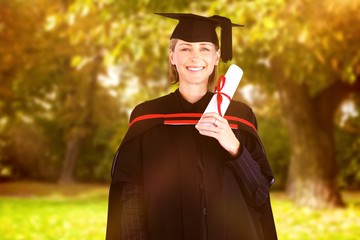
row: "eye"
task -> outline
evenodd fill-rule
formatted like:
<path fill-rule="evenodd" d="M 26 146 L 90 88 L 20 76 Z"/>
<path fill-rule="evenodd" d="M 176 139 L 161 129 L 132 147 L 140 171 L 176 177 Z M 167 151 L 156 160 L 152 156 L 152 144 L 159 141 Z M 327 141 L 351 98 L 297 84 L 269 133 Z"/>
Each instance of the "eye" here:
<path fill-rule="evenodd" d="M 202 50 L 200 51 L 212 51 L 208 48 L 206 47 L 204 47 L 200 49 Z"/>
<path fill-rule="evenodd" d="M 184 52 L 187 51 L 191 51 L 191 49 L 189 48 L 182 48 L 179 50 Z"/>

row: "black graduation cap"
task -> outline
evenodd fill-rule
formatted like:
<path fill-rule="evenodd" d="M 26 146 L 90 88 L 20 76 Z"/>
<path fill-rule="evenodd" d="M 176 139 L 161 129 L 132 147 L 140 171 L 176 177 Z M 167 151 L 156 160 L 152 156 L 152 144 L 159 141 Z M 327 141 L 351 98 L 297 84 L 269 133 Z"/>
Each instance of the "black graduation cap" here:
<path fill-rule="evenodd" d="M 241 27 L 245 25 L 233 24 L 230 19 L 217 15 L 206 17 L 198 15 L 187 13 L 155 13 L 162 16 L 179 20 L 178 24 L 175 28 L 170 38 L 171 39 L 175 38 L 183 40 L 189 42 L 211 42 L 219 46 L 218 38 L 216 32 L 216 27 L 221 27 L 221 58 L 224 63 L 232 59 L 232 27 Z"/>

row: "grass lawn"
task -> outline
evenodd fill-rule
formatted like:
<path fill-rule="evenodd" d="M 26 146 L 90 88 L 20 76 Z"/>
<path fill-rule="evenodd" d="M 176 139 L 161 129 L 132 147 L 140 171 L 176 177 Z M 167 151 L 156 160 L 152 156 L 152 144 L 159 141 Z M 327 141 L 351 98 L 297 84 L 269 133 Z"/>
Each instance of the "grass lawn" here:
<path fill-rule="evenodd" d="M 107 198 L 108 190 L 107 186 L 89 185 L 80 185 L 82 184 L 63 186 L 52 184 L 26 183 L 13 183 L 9 184 L 0 184 L 0 240 L 92 240 L 105 239 L 105 235 L 107 212 Z"/>
<path fill-rule="evenodd" d="M 347 208 L 342 209 L 320 210 L 314 210 L 307 208 L 302 208 L 296 207 L 288 200 L 284 194 L 278 193 L 272 193 L 272 201 L 274 216 L 278 232 L 279 240 L 355 240 L 360 239 L 360 192 L 357 193 L 343 193 L 343 197 L 347 204 Z"/>
<path fill-rule="evenodd" d="M 105 232 L 107 212 L 107 200 L 108 186 L 81 184 L 64 186 L 53 184 L 27 183 L 9 183 L 0 185 L 0 240 L 7 240 L 80 240 L 105 239 Z M 344 193 L 344 198 L 348 204 L 348 208 L 317 211 L 305 208 L 295 207 L 286 197 L 283 193 L 272 193 L 273 210 L 278 232 L 279 240 L 354 240 L 360 238 L 360 193 Z"/>

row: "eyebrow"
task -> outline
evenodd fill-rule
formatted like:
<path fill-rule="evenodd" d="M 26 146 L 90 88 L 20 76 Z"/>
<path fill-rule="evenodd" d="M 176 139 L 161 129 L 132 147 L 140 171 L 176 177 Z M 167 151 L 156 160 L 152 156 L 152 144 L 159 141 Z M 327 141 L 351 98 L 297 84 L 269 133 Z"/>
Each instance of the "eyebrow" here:
<path fill-rule="evenodd" d="M 209 43 L 201 43 L 200 46 L 202 46 L 211 47 L 209 48 L 213 47 L 213 45 Z"/>
<path fill-rule="evenodd" d="M 188 46 L 192 46 L 192 44 L 188 43 L 180 43 L 179 46 L 184 46 L 182 45 Z M 200 43 L 201 46 L 212 46 L 212 44 L 210 43 Z"/>

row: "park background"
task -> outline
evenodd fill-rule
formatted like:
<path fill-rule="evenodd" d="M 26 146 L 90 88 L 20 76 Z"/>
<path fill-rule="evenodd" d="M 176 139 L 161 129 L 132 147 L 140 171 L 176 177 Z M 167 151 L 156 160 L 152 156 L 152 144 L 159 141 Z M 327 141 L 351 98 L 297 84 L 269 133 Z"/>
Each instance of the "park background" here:
<path fill-rule="evenodd" d="M 134 106 L 142 101 L 160 96 L 175 89 L 167 80 L 169 37 L 177 22 L 154 14 L 156 12 L 189 12 L 207 16 L 216 14 L 228 16 L 234 23 L 245 24 L 245 28 L 233 28 L 233 61 L 219 66 L 223 74 L 232 62 L 244 68 L 244 76 L 234 98 L 251 105 L 257 117 L 260 134 L 276 179 L 271 194 L 279 239 L 357 239 L 360 234 L 360 40 L 360 0 L 354 0 L 247 0 L 182 1 L 144 0 L 131 1 L 121 0 L 0 0 L 0 239 L 104 239 L 107 213 L 107 198 L 112 158 L 127 128 L 129 114 Z"/>

